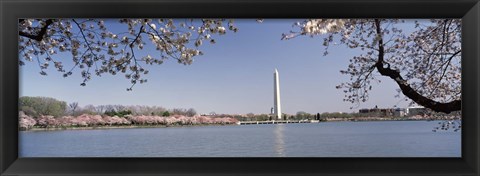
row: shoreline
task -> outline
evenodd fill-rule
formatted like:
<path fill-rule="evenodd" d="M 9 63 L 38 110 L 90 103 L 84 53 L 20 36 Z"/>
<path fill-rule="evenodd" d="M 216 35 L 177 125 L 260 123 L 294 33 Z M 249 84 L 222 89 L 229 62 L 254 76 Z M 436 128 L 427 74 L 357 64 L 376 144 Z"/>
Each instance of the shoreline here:
<path fill-rule="evenodd" d="M 325 122 L 373 122 L 390 121 L 440 121 L 451 120 L 455 120 L 453 119 L 387 119 L 377 120 L 379 119 L 373 120 L 353 120 L 350 119 L 346 120 L 334 120 L 320 121 L 320 123 Z"/>
<path fill-rule="evenodd" d="M 64 130 L 79 130 L 102 129 L 112 129 L 135 128 L 145 128 L 176 127 L 200 126 L 213 125 L 225 125 L 234 124 L 239 120 L 229 117 L 192 116 L 176 115 L 165 117 L 163 116 L 127 115 L 123 117 L 103 115 L 95 115 L 83 114 L 79 116 L 61 116 L 63 117 L 46 116 L 32 117 L 24 114 L 22 110 L 19 113 L 19 131 L 41 131 Z"/>
<path fill-rule="evenodd" d="M 188 128 L 193 127 L 216 126 L 237 126 L 237 124 L 206 124 L 204 125 L 169 125 L 171 126 L 163 125 L 136 125 L 114 126 L 101 126 L 79 127 L 52 127 L 46 128 L 38 127 L 34 127 L 30 129 L 26 130 L 18 130 L 21 131 L 50 131 L 73 130 L 96 130 L 119 129 L 128 129 L 151 128 Z M 379 119 L 373 120 L 348 120 L 350 119 L 342 120 L 336 120 L 331 119 L 331 120 L 317 122 L 319 123 L 338 122 L 372 122 L 395 121 L 427 121 L 425 122 L 432 121 L 451 120 L 453 119 L 393 119 L 377 120 Z"/>
<path fill-rule="evenodd" d="M 72 130 L 96 130 L 117 129 L 129 129 L 150 128 L 186 128 L 193 127 L 214 126 L 222 126 L 237 125 L 235 124 L 210 124 L 206 125 L 173 125 L 169 126 L 165 125 L 136 125 L 116 126 L 100 126 L 80 127 L 50 127 L 46 128 L 38 127 L 34 127 L 30 129 L 26 130 L 18 130 L 21 131 L 51 131 Z"/>

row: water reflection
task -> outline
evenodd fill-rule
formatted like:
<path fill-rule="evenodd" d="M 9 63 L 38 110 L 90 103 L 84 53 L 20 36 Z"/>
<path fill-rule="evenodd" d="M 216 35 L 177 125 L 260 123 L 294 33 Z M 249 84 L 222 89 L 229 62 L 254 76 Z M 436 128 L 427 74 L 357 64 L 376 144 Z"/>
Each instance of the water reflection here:
<path fill-rule="evenodd" d="M 276 156 L 280 157 L 284 157 L 286 156 L 285 151 L 285 144 L 283 132 L 284 130 L 284 124 L 279 124 L 275 125 L 274 133 L 275 135 L 275 144 L 274 148 L 275 150 Z"/>
<path fill-rule="evenodd" d="M 317 124 L 306 124 L 217 126 L 157 128 L 114 129 L 104 130 L 68 130 L 43 132 L 21 131 L 19 135 L 19 157 L 159 157 L 461 157 L 461 132 L 445 131 L 435 133 L 431 131 L 441 121 L 383 121 L 381 122 L 332 122 Z"/>

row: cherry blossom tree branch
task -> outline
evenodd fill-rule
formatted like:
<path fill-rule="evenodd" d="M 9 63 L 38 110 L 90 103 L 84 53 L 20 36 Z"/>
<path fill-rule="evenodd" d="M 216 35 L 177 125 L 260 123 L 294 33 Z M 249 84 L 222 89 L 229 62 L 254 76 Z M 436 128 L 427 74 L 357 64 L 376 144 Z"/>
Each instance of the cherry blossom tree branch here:
<path fill-rule="evenodd" d="M 443 70 L 442 73 L 442 74 L 438 80 L 436 85 L 432 90 L 430 93 L 430 95 L 433 94 L 434 91 L 437 90 L 441 82 L 444 78 L 447 72 L 447 68 L 448 69 L 451 62 L 455 56 L 461 53 L 461 50 L 458 51 L 451 56 L 449 58 L 440 68 L 441 68 L 445 65 L 446 65 Z"/>
<path fill-rule="evenodd" d="M 402 76 L 401 76 L 399 71 L 391 69 L 390 66 L 385 67 L 384 62 L 384 46 L 382 37 L 380 37 L 378 43 L 378 59 L 375 65 L 377 69 L 381 75 L 389 77 L 395 81 L 399 86 L 403 94 L 414 101 L 416 103 L 425 107 L 433 110 L 437 112 L 441 112 L 448 113 L 461 110 L 461 100 L 454 100 L 449 102 L 443 103 L 435 101 L 424 96 L 420 94 L 412 88 Z M 380 20 L 375 18 L 375 23 L 376 31 L 377 35 L 381 35 L 382 31 L 380 27 Z"/>
<path fill-rule="evenodd" d="M 26 61 L 31 62 L 36 60 L 42 70 L 39 74 L 46 75 L 45 69 L 50 65 L 54 65 L 58 72 L 64 72 L 63 63 L 53 58 L 60 52 L 71 52 L 73 64 L 71 70 L 63 74 L 64 78 L 72 75 L 74 70 L 80 70 L 83 81 L 80 85 L 84 87 L 91 78 L 92 67 L 94 64 L 96 77 L 105 74 L 117 75 L 117 73 L 122 74 L 131 81 L 132 86 L 126 90 L 132 90 L 133 85 L 147 82 L 146 78 L 140 79 L 141 75 L 146 75 L 149 71 L 142 67 L 141 61 L 151 65 L 160 65 L 167 59 L 172 58 L 185 65 L 190 65 L 196 56 L 204 54 L 199 47 L 205 40 L 215 44 L 212 35 L 226 35 L 226 29 L 235 32 L 239 30 L 233 25 L 233 20 L 229 20 L 228 25 L 224 23 L 225 19 L 202 19 L 202 24 L 193 23 L 194 19 L 190 19 L 191 23 L 188 27 L 184 22 L 171 19 L 119 19 L 118 23 L 128 27 L 128 31 L 113 32 L 108 29 L 114 20 L 110 20 L 107 25 L 103 19 L 88 19 L 84 20 L 74 19 L 20 19 L 18 24 L 19 32 L 19 54 L 21 54 L 19 65 L 24 65 Z M 144 33 L 149 39 L 151 44 L 158 50 L 159 56 L 149 54 L 139 55 L 137 51 L 142 50 L 147 43 L 142 38 Z M 189 44 L 196 33 L 197 39 L 193 46 Z M 65 60 L 63 62 L 70 62 Z"/>
<path fill-rule="evenodd" d="M 84 31 L 78 22 L 74 19 L 71 20 L 77 25 L 77 26 L 80 32 L 81 33 L 84 40 L 88 49 L 91 53 L 93 55 L 96 57 L 97 57 L 96 54 L 92 51 L 94 51 L 91 47 L 91 45 L 89 41 L 88 42 L 86 35 L 85 37 Z"/>
<path fill-rule="evenodd" d="M 39 32 L 35 34 L 29 33 L 23 31 L 19 31 L 19 35 L 25 37 L 38 41 L 42 41 L 46 33 L 49 26 L 53 23 L 53 19 L 48 19 L 45 21 L 45 25 L 41 28 L 40 28 Z M 24 19 L 22 19 L 18 22 L 24 22 Z"/>

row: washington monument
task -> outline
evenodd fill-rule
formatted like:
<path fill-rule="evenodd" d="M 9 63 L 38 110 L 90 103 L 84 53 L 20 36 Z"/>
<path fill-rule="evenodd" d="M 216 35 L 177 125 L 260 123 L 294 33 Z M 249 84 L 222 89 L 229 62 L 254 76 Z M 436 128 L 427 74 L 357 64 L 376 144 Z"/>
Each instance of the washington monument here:
<path fill-rule="evenodd" d="M 274 120 L 276 116 L 278 118 L 276 119 L 281 119 L 282 115 L 281 110 L 280 96 L 279 79 L 278 73 L 277 69 L 275 69 L 274 76 L 274 107 L 273 118 Z"/>

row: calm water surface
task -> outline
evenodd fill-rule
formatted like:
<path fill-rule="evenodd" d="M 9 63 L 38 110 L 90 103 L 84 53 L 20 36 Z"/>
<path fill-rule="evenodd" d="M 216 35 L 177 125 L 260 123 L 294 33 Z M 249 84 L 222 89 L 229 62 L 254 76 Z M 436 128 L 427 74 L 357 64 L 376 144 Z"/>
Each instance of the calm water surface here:
<path fill-rule="evenodd" d="M 46 131 L 28 131 L 19 133 L 19 157 L 461 157 L 461 133 L 452 131 L 432 132 L 433 127 L 438 126 L 438 122 L 414 121 L 385 121 L 383 122 L 333 122 L 309 124 L 257 125 L 227 126 L 209 126 L 187 127 L 154 128 L 118 129 Z"/>

